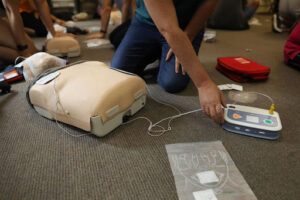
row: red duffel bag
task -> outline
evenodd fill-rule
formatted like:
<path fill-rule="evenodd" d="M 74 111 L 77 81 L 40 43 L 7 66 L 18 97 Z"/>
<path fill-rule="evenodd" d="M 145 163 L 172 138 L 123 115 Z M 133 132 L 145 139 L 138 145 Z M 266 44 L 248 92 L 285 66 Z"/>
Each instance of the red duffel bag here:
<path fill-rule="evenodd" d="M 267 67 L 248 59 L 244 57 L 225 57 L 223 58 L 218 58 L 218 63 L 216 67 L 216 69 L 231 79 L 237 82 L 246 82 L 259 81 L 268 79 L 269 74 L 271 70 Z"/>

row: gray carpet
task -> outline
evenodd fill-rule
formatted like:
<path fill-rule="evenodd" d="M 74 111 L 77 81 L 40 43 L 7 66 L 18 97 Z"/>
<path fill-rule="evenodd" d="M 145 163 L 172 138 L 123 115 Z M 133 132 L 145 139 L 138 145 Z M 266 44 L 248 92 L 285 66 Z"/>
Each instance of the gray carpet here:
<path fill-rule="evenodd" d="M 91 136 L 76 138 L 67 135 L 54 122 L 39 116 L 35 111 L 30 108 L 25 99 L 26 84 L 23 82 L 13 85 L 13 93 L 0 97 L 0 199 L 153 199 L 177 199 L 177 195 L 174 181 L 165 149 L 166 144 L 221 140 L 233 160 L 258 199 L 265 200 L 300 200 L 300 129 L 299 124 L 300 112 L 300 71 L 286 66 L 283 62 L 283 46 L 289 34 L 275 34 L 271 32 L 270 17 L 264 16 L 258 16 L 264 26 L 254 26 L 248 31 L 217 31 L 217 41 L 213 43 L 204 43 L 200 51 L 200 58 L 211 77 L 217 84 L 234 83 L 215 70 L 216 58 L 223 56 L 245 56 L 271 68 L 270 80 L 264 82 L 243 84 L 245 90 L 262 92 L 272 96 L 275 101 L 276 109 L 280 114 L 283 126 L 280 139 L 276 141 L 271 141 L 243 136 L 227 132 L 200 113 L 189 115 L 173 121 L 173 130 L 160 137 L 151 137 L 146 134 L 148 123 L 142 120 L 118 128 L 106 137 L 102 138 Z M 195 109 L 199 107 L 196 90 L 191 83 L 185 91 L 175 95 L 164 93 L 155 82 L 149 80 L 152 95 L 161 100 L 166 101 L 176 106 L 183 111 Z M 177 112 L 148 98 L 147 106 L 136 115 L 146 116 L 155 121 L 176 113 Z M 82 59 L 109 61 L 113 54 L 113 49 L 83 49 Z M 74 128 L 66 126 L 68 130 L 74 134 L 80 134 L 85 132 Z M 257 105 L 268 106 L 267 100 L 261 98 Z"/>

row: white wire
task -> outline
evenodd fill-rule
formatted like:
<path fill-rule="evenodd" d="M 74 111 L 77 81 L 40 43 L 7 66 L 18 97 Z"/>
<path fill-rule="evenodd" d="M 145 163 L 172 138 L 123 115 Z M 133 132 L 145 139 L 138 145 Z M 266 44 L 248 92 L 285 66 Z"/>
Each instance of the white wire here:
<path fill-rule="evenodd" d="M 181 117 L 185 115 L 191 114 L 193 113 L 202 111 L 202 109 L 198 109 L 182 113 L 179 109 L 172 105 L 161 101 L 153 97 L 150 90 L 148 86 L 146 84 L 146 88 L 150 97 L 155 101 L 160 104 L 170 107 L 177 111 L 178 113 L 177 115 L 171 116 L 164 118 L 157 122 L 153 124 L 153 123 L 149 118 L 145 117 L 138 117 L 123 123 L 121 124 L 123 125 L 128 124 L 140 119 L 143 119 L 149 122 L 149 126 L 147 130 L 147 134 L 153 137 L 157 137 L 161 136 L 167 132 L 172 130 L 171 123 L 174 119 Z M 89 134 L 84 134 L 76 135 L 72 134 L 59 124 L 57 120 L 58 105 L 59 101 L 57 97 L 55 86 L 56 80 L 54 80 L 53 83 L 54 94 L 56 105 L 55 120 L 58 127 L 62 129 L 64 132 L 73 137 L 80 137 L 88 135 Z M 274 103 L 273 99 L 269 96 L 265 94 L 257 92 L 246 92 L 249 93 L 258 94 L 267 97 L 274 105 Z M 168 121 L 167 128 L 166 128 L 162 126 L 158 124 L 160 124 L 168 119 Z M 61 105 L 62 110 L 66 115 L 66 113 Z"/>
<path fill-rule="evenodd" d="M 145 117 L 138 117 L 122 124 L 123 125 L 131 123 L 139 119 L 144 119 L 148 121 L 149 122 L 149 126 L 147 130 L 148 135 L 155 137 L 157 137 L 161 136 L 167 132 L 172 130 L 171 123 L 173 120 L 182 116 L 202 111 L 202 109 L 199 109 L 190 111 L 183 113 L 181 113 L 179 109 L 178 109 L 174 106 L 158 100 L 153 97 L 149 88 L 147 87 L 146 86 L 149 95 L 153 100 L 159 103 L 170 107 L 178 111 L 179 113 L 180 114 L 176 115 L 161 119 L 161 120 L 153 124 L 153 123 L 149 118 Z M 274 103 L 273 99 L 269 96 L 265 94 L 258 92 L 246 92 L 248 93 L 252 93 L 261 95 L 267 97 L 274 105 Z M 167 128 L 165 128 L 159 125 L 161 123 L 165 121 L 168 120 L 168 123 Z M 155 128 L 159 128 L 161 130 L 152 130 Z M 152 134 L 154 133 L 159 133 L 157 134 Z"/>
<path fill-rule="evenodd" d="M 18 60 L 21 58 L 24 60 L 27 58 L 20 56 L 18 56 L 15 60 L 14 64 L 16 65 Z"/>
<path fill-rule="evenodd" d="M 60 129 L 62 129 L 64 132 L 73 137 L 82 137 L 88 135 L 88 133 L 83 134 L 75 135 L 71 133 L 62 126 L 61 126 L 57 120 L 58 105 L 59 101 L 57 97 L 55 86 L 56 80 L 53 81 L 54 96 L 56 104 L 56 110 L 54 118 L 56 122 L 56 123 Z M 62 112 L 63 110 L 64 114 L 66 114 L 65 110 L 63 108 L 61 104 Z"/>
<path fill-rule="evenodd" d="M 149 96 L 155 101 L 159 103 L 170 107 L 177 111 L 178 111 L 179 114 L 165 118 L 164 118 L 157 122 L 153 124 L 153 123 L 149 118 L 145 117 L 138 117 L 131 120 L 121 124 L 123 125 L 131 123 L 139 119 L 144 119 L 149 122 L 149 126 L 147 130 L 147 134 L 153 137 L 157 137 L 161 136 L 167 132 L 172 130 L 171 123 L 173 120 L 182 116 L 190 114 L 197 112 L 202 111 L 202 109 L 199 109 L 190 111 L 183 113 L 177 108 L 174 106 L 164 102 L 158 100 L 154 98 L 151 94 L 151 93 L 150 89 L 146 86 Z M 160 124 L 168 119 L 167 129 L 162 126 L 158 124 Z M 153 130 L 154 128 L 159 129 L 157 130 Z M 159 134 L 154 134 L 157 133 Z"/>
<path fill-rule="evenodd" d="M 180 115 L 181 111 L 179 109 L 172 105 L 158 100 L 153 97 L 149 88 L 147 84 L 146 87 L 146 88 L 150 97 L 155 101 L 156 101 L 156 102 L 161 104 L 172 108 L 178 112 Z"/>
<path fill-rule="evenodd" d="M 258 94 L 263 96 L 267 98 L 271 101 L 272 104 L 274 104 L 274 100 L 269 96 L 265 94 L 258 92 L 250 91 L 252 92 L 246 92 L 249 93 Z"/>
<path fill-rule="evenodd" d="M 251 91 L 249 92 L 240 92 L 241 96 L 243 93 L 256 94 L 261 95 L 267 98 L 271 101 L 272 104 L 274 104 L 274 100 L 269 96 L 265 94 L 259 92 Z M 235 103 L 238 101 L 233 102 Z"/>

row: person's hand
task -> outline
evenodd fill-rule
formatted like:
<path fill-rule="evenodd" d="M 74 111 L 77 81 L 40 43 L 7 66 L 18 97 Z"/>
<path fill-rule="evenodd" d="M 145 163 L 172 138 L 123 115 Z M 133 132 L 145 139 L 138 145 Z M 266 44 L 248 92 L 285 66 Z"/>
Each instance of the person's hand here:
<path fill-rule="evenodd" d="M 198 88 L 199 96 L 200 103 L 204 113 L 209 117 L 214 120 L 214 122 L 218 124 L 224 122 L 224 117 L 222 107 L 227 107 L 226 104 L 223 94 L 215 84 L 210 80 L 204 83 Z"/>
<path fill-rule="evenodd" d="M 62 26 L 65 26 L 66 24 L 66 22 L 64 20 L 57 18 L 55 20 L 56 23 Z"/>
<path fill-rule="evenodd" d="M 181 66 L 182 74 L 185 75 L 186 73 L 184 69 L 180 63 L 178 61 L 177 56 L 175 56 L 175 72 L 178 73 L 179 73 L 179 70 Z M 170 59 L 173 55 L 174 54 L 171 48 L 170 49 L 167 54 L 165 61 L 171 60 Z"/>
<path fill-rule="evenodd" d="M 105 34 L 101 32 L 100 33 L 96 33 L 86 36 L 86 39 L 91 39 L 104 38 L 105 36 Z"/>
<path fill-rule="evenodd" d="M 35 12 L 33 13 L 35 18 L 38 19 L 39 19 L 39 13 L 37 11 L 33 11 Z"/>
<path fill-rule="evenodd" d="M 65 37 L 66 36 L 74 38 L 77 37 L 75 35 L 70 33 L 66 33 L 56 32 L 54 36 L 55 37 Z"/>

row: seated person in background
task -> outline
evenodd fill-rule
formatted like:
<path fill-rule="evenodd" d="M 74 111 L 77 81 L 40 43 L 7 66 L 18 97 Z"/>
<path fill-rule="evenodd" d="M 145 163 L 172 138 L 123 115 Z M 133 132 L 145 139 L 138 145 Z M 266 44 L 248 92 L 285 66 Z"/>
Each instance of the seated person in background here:
<path fill-rule="evenodd" d="M 101 28 L 100 33 L 90 34 L 92 35 L 87 36 L 87 39 L 102 38 L 104 38 L 107 32 L 108 24 L 109 24 L 110 16 L 114 2 L 113 0 L 103 0 L 102 10 L 101 15 Z M 122 23 L 130 19 L 130 10 L 132 4 L 133 10 L 136 6 L 135 5 L 136 0 L 122 0 Z"/>
<path fill-rule="evenodd" d="M 15 51 L 18 54 L 14 54 L 15 57 L 19 56 L 28 57 L 35 53 L 36 52 L 36 48 L 31 48 L 32 43 L 28 39 L 24 29 L 24 23 L 23 25 L 22 19 L 19 12 L 20 1 L 18 0 L 3 0 L 3 4 L 5 8 L 10 28 L 11 32 L 9 33 L 13 36 L 15 44 Z M 40 16 L 44 24 L 49 32 L 55 37 L 66 36 L 70 36 L 74 37 L 74 35 L 55 32 L 51 18 L 48 5 L 46 0 L 36 0 L 34 1 Z"/>
<path fill-rule="evenodd" d="M 285 45 L 284 50 L 284 59 L 285 63 L 291 66 L 296 67 L 300 69 L 300 23 L 299 21 L 297 25 L 291 33 Z"/>
<path fill-rule="evenodd" d="M 248 22 L 252 17 L 255 13 L 259 5 L 259 0 L 220 0 L 220 1 L 215 11 L 210 18 L 207 25 L 209 28 L 222 29 L 237 30 L 241 30 L 248 29 L 249 27 Z"/>
<path fill-rule="evenodd" d="M 300 0 L 277 0 L 276 2 L 275 0 L 275 5 L 274 12 L 272 20 L 273 21 L 272 26 L 273 31 L 279 33 L 292 30 L 297 23 L 300 19 Z"/>
<path fill-rule="evenodd" d="M 0 19 L 0 60 L 7 64 L 13 63 L 17 57 L 21 55 L 21 52 L 18 51 L 17 44 L 13 36 L 13 34 L 11 29 L 7 20 L 3 19 Z M 25 42 L 27 46 L 28 44 L 28 51 L 32 53 L 32 54 L 37 52 L 38 51 L 34 45 L 34 44 L 30 37 L 26 34 L 25 35 Z"/>
<path fill-rule="evenodd" d="M 259 6 L 259 1 L 261 0 L 243 0 L 244 12 L 246 20 L 248 21 L 255 15 L 256 11 L 257 10 Z"/>
<path fill-rule="evenodd" d="M 44 37 L 46 36 L 48 32 L 41 19 L 39 16 L 37 9 L 33 0 L 20 0 L 20 6 L 19 11 L 21 15 L 25 29 L 26 32 L 31 35 L 35 35 L 39 37 Z M 61 25 L 65 25 L 65 21 L 58 18 L 50 14 L 52 21 Z"/>
<path fill-rule="evenodd" d="M 159 71 L 157 79 L 158 83 L 165 91 L 173 93 L 181 91 L 186 88 L 191 78 L 198 90 L 200 103 L 204 113 L 210 117 L 217 123 L 224 121 L 222 107 L 222 105 L 227 107 L 222 93 L 208 75 L 201 63 L 197 55 L 201 44 L 204 32 L 204 24 L 217 5 L 218 0 L 141 0 L 137 0 L 136 16 L 133 20 L 127 32 L 120 45 L 117 49 L 111 62 L 111 67 L 137 74 L 141 74 L 145 67 L 149 64 L 160 58 Z"/>

